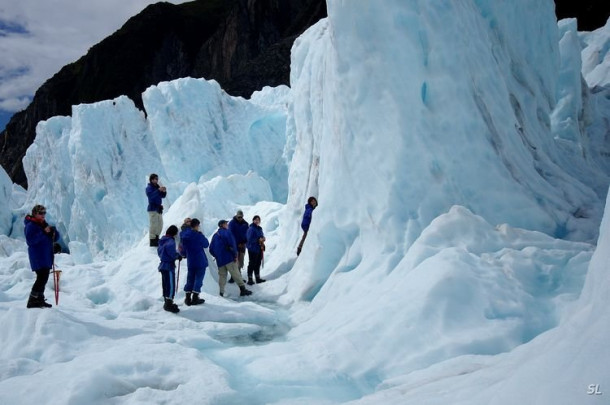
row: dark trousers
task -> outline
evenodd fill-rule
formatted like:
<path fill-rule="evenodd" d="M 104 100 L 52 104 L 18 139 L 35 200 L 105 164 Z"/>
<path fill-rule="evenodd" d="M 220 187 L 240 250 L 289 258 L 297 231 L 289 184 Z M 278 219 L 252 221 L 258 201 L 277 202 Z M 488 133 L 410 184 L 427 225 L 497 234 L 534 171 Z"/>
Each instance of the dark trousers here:
<path fill-rule="evenodd" d="M 162 289 L 164 298 L 174 299 L 175 295 L 176 288 L 175 283 L 175 270 L 163 270 L 160 271 L 162 279 Z"/>
<path fill-rule="evenodd" d="M 189 292 L 200 293 L 206 271 L 206 267 L 200 269 L 196 269 L 188 268 L 187 273 L 187 279 L 184 288 L 184 292 Z"/>
<path fill-rule="evenodd" d="M 304 231 L 304 233 L 297 248 L 297 255 L 299 255 L 302 249 L 307 236 L 308 231 Z"/>
<path fill-rule="evenodd" d="M 33 296 L 44 296 L 45 287 L 49 278 L 50 273 L 50 269 L 46 268 L 35 270 L 36 275 L 36 279 L 33 286 L 31 291 Z"/>
<path fill-rule="evenodd" d="M 248 250 L 249 263 L 247 270 L 248 275 L 248 279 L 252 279 L 253 273 L 257 280 L 260 278 L 260 269 L 262 261 L 262 252 L 258 252 L 250 250 Z"/>

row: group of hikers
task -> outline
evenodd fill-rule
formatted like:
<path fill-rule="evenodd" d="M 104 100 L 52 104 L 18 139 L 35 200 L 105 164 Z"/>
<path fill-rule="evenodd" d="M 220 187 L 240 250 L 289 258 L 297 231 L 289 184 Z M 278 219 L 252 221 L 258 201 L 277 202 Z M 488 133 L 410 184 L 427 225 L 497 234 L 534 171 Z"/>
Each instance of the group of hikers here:
<path fill-rule="evenodd" d="M 196 218 L 185 218 L 180 234 L 175 224 L 168 227 L 164 236 L 159 237 L 163 226 L 162 214 L 163 210 L 162 200 L 167 194 L 167 189 L 159 184 L 158 175 L 153 173 L 149 177 L 146 193 L 148 198 L 149 232 L 150 247 L 156 247 L 160 260 L 158 269 L 161 274 L 164 303 L 163 308 L 167 311 L 176 313 L 180 311 L 174 300 L 176 292 L 176 259 L 179 263 L 183 258 L 187 258 L 187 280 L 184 286 L 186 306 L 203 304 L 205 300 L 199 297 L 208 262 L 204 252 L 204 248 L 209 248 L 210 253 L 217 263 L 219 278 L 219 295 L 224 297 L 228 274 L 230 276 L 229 283 L 236 283 L 240 290 L 240 296 L 252 295 L 252 291 L 247 289 L 241 271 L 244 266 L 245 251 L 248 252 L 247 285 L 263 284 L 266 280 L 259 276 L 264 254 L 266 237 L 260 224 L 261 217 L 255 214 L 250 225 L 245 219 L 242 211 L 238 210 L 233 218 L 229 221 L 223 219 L 218 222 L 218 228 L 210 243 L 200 229 L 200 221 Z M 316 197 L 309 197 L 301 225 L 304 233 L 297 249 L 297 256 L 300 253 L 310 225 L 313 211 L 317 206 Z M 180 239 L 176 246 L 176 237 Z"/>
<path fill-rule="evenodd" d="M 246 288 L 246 283 L 242 277 L 241 270 L 244 265 L 244 256 L 246 247 L 249 255 L 248 274 L 248 285 L 264 283 L 266 280 L 260 277 L 260 269 L 266 240 L 260 224 L 260 218 L 257 214 L 253 219 L 252 224 L 248 225 L 244 218 L 242 211 L 238 211 L 231 221 L 222 220 L 218 221 L 218 228 L 210 243 L 200 229 L 200 221 L 196 218 L 186 218 L 178 235 L 178 228 L 174 225 L 169 226 L 165 234 L 158 242 L 157 250 L 160 260 L 158 268 L 162 278 L 162 289 L 164 300 L 163 308 L 167 311 L 176 313 L 180 311 L 174 300 L 176 292 L 176 259 L 179 263 L 183 258 L 187 258 L 187 278 L 184 286 L 185 298 L 184 302 L 187 306 L 203 304 L 205 300 L 200 297 L 201 290 L 208 262 L 204 249 L 209 247 L 209 252 L 217 262 L 220 296 L 224 296 L 227 282 L 227 276 L 230 275 L 229 283 L 236 283 L 240 290 L 240 296 L 248 296 L 253 293 Z M 179 235 L 179 242 L 177 247 L 176 240 Z"/>
<path fill-rule="evenodd" d="M 149 229 L 150 247 L 156 247 L 160 262 L 158 270 L 161 274 L 164 303 L 163 310 L 175 313 L 180 311 L 174 300 L 176 293 L 176 261 L 187 260 L 187 274 L 184 286 L 185 298 L 184 303 L 188 306 L 204 304 L 205 300 L 200 295 L 208 262 L 204 249 L 208 248 L 218 267 L 220 296 L 224 296 L 227 282 L 237 284 L 241 296 L 248 296 L 253 293 L 245 285 L 263 284 L 266 280 L 261 277 L 260 271 L 264 256 L 266 239 L 262 228 L 260 216 L 255 215 L 250 225 L 245 219 L 242 211 L 238 210 L 233 218 L 229 221 L 223 219 L 218 222 L 218 228 L 210 242 L 200 229 L 201 223 L 198 218 L 185 218 L 180 230 L 176 225 L 169 226 L 161 238 L 161 232 L 163 228 L 163 208 L 162 199 L 167 196 L 167 189 L 159 184 L 158 175 L 153 173 L 149 177 L 146 193 L 148 199 Z M 31 268 L 36 274 L 36 280 L 32 288 L 26 308 L 44 308 L 53 306 L 45 301 L 44 292 L 54 261 L 54 255 L 58 249 L 59 232 L 45 221 L 46 209 L 41 205 L 36 205 L 25 219 L 25 234 Z M 301 251 L 311 222 L 313 210 L 317 207 L 317 198 L 309 197 L 304 212 L 301 227 L 304 233 L 297 248 L 297 256 Z M 248 253 L 247 283 L 240 273 L 243 269 L 246 249 Z"/>

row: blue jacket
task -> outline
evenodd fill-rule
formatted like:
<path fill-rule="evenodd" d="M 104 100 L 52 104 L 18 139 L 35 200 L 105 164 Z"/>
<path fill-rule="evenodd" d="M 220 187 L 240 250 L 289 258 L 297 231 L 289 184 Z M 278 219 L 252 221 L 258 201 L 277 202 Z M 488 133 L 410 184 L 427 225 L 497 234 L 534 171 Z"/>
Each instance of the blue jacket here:
<path fill-rule="evenodd" d="M 187 258 L 188 269 L 195 269 L 193 270 L 205 269 L 208 265 L 208 261 L 203 249 L 209 247 L 209 242 L 205 236 L 201 232 L 193 230 L 192 228 L 188 228 L 180 233 L 182 247 L 184 251 L 183 253 Z"/>
<path fill-rule="evenodd" d="M 304 232 L 308 232 L 312 218 L 312 214 L 314 209 L 315 209 L 313 206 L 308 203 L 305 206 L 305 211 L 303 215 L 302 224 L 301 222 L 301 227 Z"/>
<path fill-rule="evenodd" d="M 259 238 L 264 237 L 263 231 L 261 227 L 253 223 L 249 227 L 247 233 L 247 249 L 256 252 L 261 252 L 261 248 L 259 242 Z"/>
<path fill-rule="evenodd" d="M 166 193 L 159 190 L 160 186 L 149 183 L 146 188 L 146 194 L 148 198 L 148 206 L 147 211 L 151 212 L 152 211 L 160 212 L 162 205 L 162 198 L 166 198 Z"/>
<path fill-rule="evenodd" d="M 175 270 L 175 260 L 182 256 L 176 251 L 176 246 L 175 239 L 168 235 L 164 235 L 159 241 L 159 245 L 157 249 L 158 255 L 161 261 L 158 268 L 159 271 L 166 271 Z"/>
<path fill-rule="evenodd" d="M 210 252 L 217 262 L 218 267 L 224 266 L 234 261 L 237 257 L 237 247 L 234 239 L 229 229 L 219 228 L 217 232 L 213 235 L 210 247 Z"/>
<path fill-rule="evenodd" d="M 44 232 L 44 228 L 49 225 L 45 222 L 41 223 L 36 222 L 29 214 L 24 220 L 24 230 L 27 246 L 28 244 L 28 253 L 31 269 L 34 271 L 42 269 L 51 269 L 53 266 L 54 256 L 53 245 L 55 241 L 59 240 L 60 234 L 56 229 L 53 238 L 53 234 L 48 234 Z"/>
<path fill-rule="evenodd" d="M 229 223 L 229 230 L 231 231 L 232 235 L 235 240 L 236 244 L 241 244 L 239 243 L 247 244 L 247 233 L 249 225 L 247 221 L 244 220 L 240 221 L 234 217 Z"/>

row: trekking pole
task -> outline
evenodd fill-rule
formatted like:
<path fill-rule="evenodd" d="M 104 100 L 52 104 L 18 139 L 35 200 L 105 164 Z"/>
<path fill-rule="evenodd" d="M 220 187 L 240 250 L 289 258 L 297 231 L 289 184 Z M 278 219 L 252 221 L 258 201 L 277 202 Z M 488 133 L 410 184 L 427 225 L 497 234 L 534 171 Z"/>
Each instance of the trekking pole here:
<path fill-rule="evenodd" d="M 59 286 L 60 276 L 61 270 L 56 269 L 55 262 L 54 264 L 55 254 L 55 250 L 53 246 L 53 255 L 52 266 L 53 270 L 54 290 L 55 300 L 56 306 L 58 305 L 59 297 Z M 55 231 L 53 227 L 52 237 L 51 239 L 54 244 L 55 241 Z"/>
<path fill-rule="evenodd" d="M 178 267 L 176 275 L 176 279 L 174 289 L 174 297 L 171 299 L 174 299 L 177 293 L 177 292 L 179 281 L 180 268 L 181 260 L 179 260 L 178 265 Z"/>
<path fill-rule="evenodd" d="M 259 245 L 261 253 L 261 268 L 264 268 L 264 254 L 266 247 L 265 249 L 265 244 L 263 240 L 262 241 L 262 237 L 260 240 L 259 238 Z"/>
<path fill-rule="evenodd" d="M 56 269 L 54 262 L 53 265 L 53 275 L 54 285 L 55 301 L 56 305 L 58 305 L 59 297 L 59 290 L 60 292 L 59 286 L 61 270 Z"/>

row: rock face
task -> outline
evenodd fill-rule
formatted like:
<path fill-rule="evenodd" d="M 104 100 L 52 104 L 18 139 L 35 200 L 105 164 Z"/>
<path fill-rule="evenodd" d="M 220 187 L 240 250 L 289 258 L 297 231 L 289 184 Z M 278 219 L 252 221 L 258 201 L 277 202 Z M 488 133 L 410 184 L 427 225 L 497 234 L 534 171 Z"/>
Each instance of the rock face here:
<path fill-rule="evenodd" d="M 592 31 L 605 25 L 610 15 L 610 6 L 607 1 L 601 0 L 582 0 L 578 1 L 568 0 L 555 0 L 556 14 L 558 20 L 570 17 L 577 18 L 578 31 Z"/>
<path fill-rule="evenodd" d="M 179 5 L 167 3 L 153 4 L 126 22 L 122 28 L 90 49 L 88 53 L 77 61 L 64 67 L 38 89 L 30 105 L 24 110 L 14 115 L 0 136 L 0 162 L 14 182 L 27 188 L 27 182 L 21 161 L 34 138 L 37 122 L 58 115 L 71 115 L 71 105 L 94 102 L 126 95 L 142 108 L 141 93 L 150 85 L 189 76 L 216 80 L 231 95 L 247 97 L 264 86 L 289 85 L 290 50 L 295 39 L 310 26 L 327 15 L 325 0 L 199 0 Z"/>

